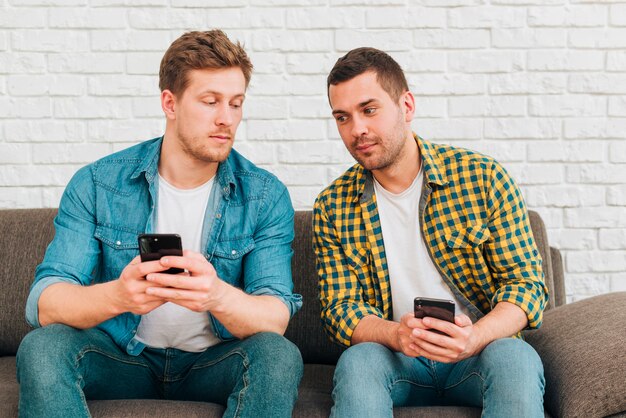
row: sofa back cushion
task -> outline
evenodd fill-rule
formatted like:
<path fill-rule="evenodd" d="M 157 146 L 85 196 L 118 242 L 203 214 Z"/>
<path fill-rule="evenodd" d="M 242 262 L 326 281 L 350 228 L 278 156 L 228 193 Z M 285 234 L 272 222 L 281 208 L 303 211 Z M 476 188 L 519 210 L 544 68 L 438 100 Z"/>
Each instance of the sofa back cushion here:
<path fill-rule="evenodd" d="M 35 269 L 43 258 L 46 249 L 54 235 L 53 219 L 56 214 L 56 209 L 17 209 L 17 210 L 0 210 L 0 356 L 11 355 L 15 354 L 22 338 L 30 329 L 25 320 L 25 305 L 29 289 L 34 277 Z"/>

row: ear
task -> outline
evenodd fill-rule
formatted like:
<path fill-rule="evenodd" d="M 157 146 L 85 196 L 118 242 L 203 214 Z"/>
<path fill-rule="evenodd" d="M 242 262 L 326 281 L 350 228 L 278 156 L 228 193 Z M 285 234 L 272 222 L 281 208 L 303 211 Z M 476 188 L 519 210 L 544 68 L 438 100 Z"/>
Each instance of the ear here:
<path fill-rule="evenodd" d="M 415 100 L 413 95 L 410 91 L 406 91 L 401 95 L 400 100 L 401 105 L 404 111 L 405 117 L 405 122 L 410 123 L 414 117 L 415 107 Z"/>
<path fill-rule="evenodd" d="M 175 109 L 176 111 L 176 97 L 171 91 L 166 89 L 161 92 L 161 105 L 165 115 L 168 120 L 175 120 L 176 118 Z"/>

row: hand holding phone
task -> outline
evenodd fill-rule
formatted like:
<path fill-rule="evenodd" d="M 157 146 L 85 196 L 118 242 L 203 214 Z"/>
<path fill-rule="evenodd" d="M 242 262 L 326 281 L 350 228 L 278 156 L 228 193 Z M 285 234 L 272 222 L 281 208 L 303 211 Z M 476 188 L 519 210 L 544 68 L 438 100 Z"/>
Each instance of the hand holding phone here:
<path fill-rule="evenodd" d="M 183 256 L 181 237 L 177 234 L 142 234 L 138 236 L 141 261 L 154 261 L 168 255 L 177 256 Z M 184 272 L 184 270 L 179 268 L 171 268 L 161 273 L 172 274 L 176 274 Z"/>

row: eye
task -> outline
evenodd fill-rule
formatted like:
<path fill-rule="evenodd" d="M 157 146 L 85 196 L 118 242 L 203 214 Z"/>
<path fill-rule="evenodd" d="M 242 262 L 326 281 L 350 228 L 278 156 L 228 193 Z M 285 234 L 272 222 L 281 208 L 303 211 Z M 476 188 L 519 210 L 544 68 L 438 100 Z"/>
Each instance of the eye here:
<path fill-rule="evenodd" d="M 371 114 L 375 113 L 376 109 L 372 107 L 369 107 L 364 109 L 364 113 L 367 115 L 371 115 Z"/>
<path fill-rule="evenodd" d="M 341 123 L 346 121 L 347 119 L 348 118 L 344 115 L 339 115 L 335 117 L 336 122 Z"/>
<path fill-rule="evenodd" d="M 239 109 L 242 105 L 242 103 L 240 102 L 234 102 L 230 104 L 231 107 L 235 109 Z"/>

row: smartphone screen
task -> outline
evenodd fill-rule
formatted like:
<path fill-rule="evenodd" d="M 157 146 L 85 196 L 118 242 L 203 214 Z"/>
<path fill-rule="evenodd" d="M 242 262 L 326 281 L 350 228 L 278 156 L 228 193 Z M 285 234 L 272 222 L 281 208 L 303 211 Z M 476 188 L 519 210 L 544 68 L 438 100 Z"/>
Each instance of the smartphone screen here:
<path fill-rule="evenodd" d="M 180 236 L 177 234 L 143 234 L 138 236 L 141 262 L 158 260 L 164 256 L 170 255 L 177 256 L 182 256 L 182 244 Z M 182 272 L 185 270 L 178 268 L 170 268 L 162 273 L 173 274 L 177 274 Z"/>
<path fill-rule="evenodd" d="M 427 298 L 418 297 L 414 299 L 414 314 L 416 318 L 432 317 L 450 322 L 454 322 L 455 310 L 455 306 L 454 302 L 450 300 Z"/>

